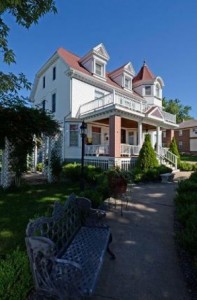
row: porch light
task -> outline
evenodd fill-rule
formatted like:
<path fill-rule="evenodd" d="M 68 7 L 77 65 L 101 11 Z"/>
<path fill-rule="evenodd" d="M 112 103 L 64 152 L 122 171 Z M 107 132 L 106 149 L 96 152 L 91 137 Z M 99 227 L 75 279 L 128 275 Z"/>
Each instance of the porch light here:
<path fill-rule="evenodd" d="M 82 141 L 81 156 L 81 173 L 80 184 L 80 188 L 83 192 L 84 188 L 84 161 L 85 147 L 85 143 L 86 133 L 87 125 L 83 120 L 82 123 L 80 127 L 80 132 Z"/>

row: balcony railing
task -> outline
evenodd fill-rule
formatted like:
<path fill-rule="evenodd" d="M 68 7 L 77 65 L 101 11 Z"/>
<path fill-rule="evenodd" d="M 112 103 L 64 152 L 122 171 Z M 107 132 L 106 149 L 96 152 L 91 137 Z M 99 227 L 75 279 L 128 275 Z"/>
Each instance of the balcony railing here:
<path fill-rule="evenodd" d="M 114 92 L 106 95 L 104 97 L 98 98 L 81 105 L 77 113 L 77 117 L 82 116 L 85 114 L 89 113 L 94 112 L 100 109 L 106 108 L 113 105 L 117 105 L 121 107 L 121 108 L 125 108 L 133 112 L 144 114 L 151 106 L 152 105 L 149 105 L 143 100 L 138 99 L 133 96 L 129 97 Z M 176 124 L 176 116 L 166 112 L 161 109 L 161 112 L 163 116 L 165 121 L 171 123 Z"/>

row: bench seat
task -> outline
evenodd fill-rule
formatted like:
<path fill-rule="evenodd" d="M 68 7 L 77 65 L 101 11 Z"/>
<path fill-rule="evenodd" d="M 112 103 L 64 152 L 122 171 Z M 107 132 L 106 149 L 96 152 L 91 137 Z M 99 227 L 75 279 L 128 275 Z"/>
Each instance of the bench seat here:
<path fill-rule="evenodd" d="M 108 228 L 100 228 L 82 227 L 75 237 L 75 238 L 61 258 L 69 261 L 73 261 L 79 264 L 81 268 L 81 277 L 75 279 L 75 284 L 80 288 L 82 295 L 90 295 L 94 292 L 98 276 L 100 272 L 101 267 L 101 263 L 104 259 L 104 256 L 107 248 L 110 235 L 110 232 Z"/>

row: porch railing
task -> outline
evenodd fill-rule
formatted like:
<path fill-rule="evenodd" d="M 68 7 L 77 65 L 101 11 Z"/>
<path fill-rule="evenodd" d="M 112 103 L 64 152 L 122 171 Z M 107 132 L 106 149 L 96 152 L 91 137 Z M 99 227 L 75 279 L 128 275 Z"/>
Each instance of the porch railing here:
<path fill-rule="evenodd" d="M 93 155 L 97 156 L 104 155 L 102 156 L 109 155 L 109 145 L 85 145 L 85 154 L 86 156 Z"/>
<path fill-rule="evenodd" d="M 141 147 L 137 145 L 121 144 L 121 155 L 123 156 L 127 156 L 129 157 L 133 155 L 139 155 L 140 148 Z"/>
<path fill-rule="evenodd" d="M 76 117 L 81 117 L 87 113 L 90 113 L 98 110 L 99 109 L 106 108 L 109 106 L 114 105 L 118 105 L 123 108 L 125 108 L 133 112 L 141 113 L 144 114 L 151 106 L 146 103 L 146 101 L 139 99 L 135 96 L 127 97 L 119 93 L 113 92 L 115 93 L 110 93 L 106 95 L 103 97 L 98 98 L 83 104 L 80 106 L 78 111 L 76 115 Z M 176 116 L 162 110 L 162 108 L 161 107 L 161 112 L 165 121 L 171 123 L 176 124 Z"/>

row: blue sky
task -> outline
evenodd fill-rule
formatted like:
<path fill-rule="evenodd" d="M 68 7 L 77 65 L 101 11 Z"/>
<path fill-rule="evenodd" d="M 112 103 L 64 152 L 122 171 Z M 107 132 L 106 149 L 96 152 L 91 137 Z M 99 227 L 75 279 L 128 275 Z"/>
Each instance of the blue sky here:
<path fill-rule="evenodd" d="M 3 66 L 3 70 L 25 73 L 29 80 L 32 82 L 37 71 L 48 58 L 55 52 L 57 48 L 62 47 L 80 56 L 82 56 L 99 43 L 103 43 L 110 56 L 108 64 L 108 71 L 110 71 L 130 61 L 131 61 L 137 73 L 145 60 L 152 72 L 157 76 L 161 76 L 165 84 L 163 95 L 168 99 L 180 98 L 182 105 L 187 105 L 192 106 L 191 115 L 197 119 L 196 73 L 197 69 L 197 0 L 123 0 L 75 0 L 69 1 L 57 0 L 56 4 L 58 11 L 57 15 L 49 14 L 44 16 L 37 25 L 34 25 L 28 30 L 16 25 L 12 16 L 6 16 L 6 20 L 10 26 L 9 45 L 15 51 L 17 63 L 9 67 Z"/>

